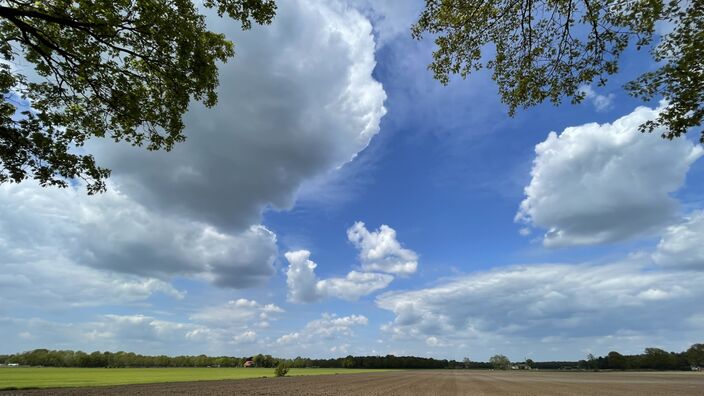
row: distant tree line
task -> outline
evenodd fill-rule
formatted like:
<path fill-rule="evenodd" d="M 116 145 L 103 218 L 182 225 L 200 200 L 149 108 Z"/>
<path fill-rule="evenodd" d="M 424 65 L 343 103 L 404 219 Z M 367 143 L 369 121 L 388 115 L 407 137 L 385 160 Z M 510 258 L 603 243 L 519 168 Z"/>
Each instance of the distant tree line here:
<path fill-rule="evenodd" d="M 98 352 L 86 353 L 81 351 L 36 349 L 31 351 L 10 355 L 0 356 L 0 363 L 17 363 L 30 366 L 65 367 L 112 367 L 116 368 L 137 367 L 206 367 L 211 366 L 236 367 L 244 365 L 244 358 L 230 357 L 210 357 L 205 355 L 191 356 L 149 356 L 137 354 L 130 352 Z"/>
<path fill-rule="evenodd" d="M 350 356 L 342 358 L 330 359 L 306 359 L 296 358 L 293 362 L 293 367 L 308 367 L 343 368 L 352 368 L 381 369 L 391 368 L 406 369 L 419 369 L 423 368 L 432 369 L 438 369 L 447 368 L 453 361 L 435 359 L 411 356 L 396 356 L 392 355 L 380 356 Z"/>
<path fill-rule="evenodd" d="M 589 368 L 600 369 L 625 370 L 632 369 L 667 370 L 689 370 L 693 367 L 704 367 L 704 344 L 694 344 L 687 350 L 680 353 L 670 352 L 657 348 L 646 348 L 643 354 L 637 355 L 623 355 L 614 351 L 608 353 L 607 356 L 595 358 Z M 581 361 L 582 364 L 590 362 Z"/>
<path fill-rule="evenodd" d="M 624 355 L 615 351 L 611 351 L 605 356 L 596 357 L 590 354 L 587 359 L 576 361 L 556 361 L 534 362 L 530 359 L 526 362 L 528 366 L 534 369 L 566 369 L 589 370 L 690 370 L 694 367 L 700 368 L 704 367 L 704 344 L 699 343 L 693 345 L 684 352 L 670 352 L 657 348 L 646 348 L 642 354 L 632 355 Z M 493 367 L 497 368 L 494 363 Z"/>
<path fill-rule="evenodd" d="M 141 355 L 130 352 L 97 352 L 88 353 L 80 351 L 37 349 L 31 351 L 8 355 L 0 355 L 0 363 L 4 364 L 13 363 L 30 366 L 63 367 L 106 367 L 117 368 L 140 367 L 243 367 L 246 360 L 252 360 L 257 367 L 273 368 L 282 363 L 291 368 L 308 368 L 312 367 L 329 368 L 447 368 L 458 368 L 463 364 L 454 361 L 408 356 L 348 356 L 343 358 L 325 359 L 314 359 L 298 357 L 294 359 L 283 359 L 261 354 L 247 357 L 229 357 L 225 356 L 213 357 L 204 355 L 190 356 L 177 356 L 173 357 L 164 355 L 154 356 Z"/>
<path fill-rule="evenodd" d="M 243 367 L 246 360 L 253 360 L 257 367 L 273 368 L 280 364 L 293 368 L 355 368 L 438 369 L 473 369 L 508 368 L 510 361 L 504 355 L 497 355 L 489 362 L 475 362 L 466 358 L 462 361 L 447 360 L 410 356 L 351 356 L 329 359 L 314 359 L 298 357 L 294 359 L 283 359 L 261 354 L 247 357 L 231 357 L 225 356 L 213 357 L 204 355 L 190 356 L 149 356 L 126 352 L 97 352 L 87 353 L 81 351 L 37 349 L 30 351 L 8 355 L 0 355 L 0 364 L 16 363 L 29 366 L 64 367 L 106 367 L 117 368 L 140 367 Z M 695 344 L 682 353 L 668 352 L 658 348 L 646 348 L 643 354 L 635 355 L 623 355 L 613 350 L 603 357 L 591 357 L 586 360 L 574 361 L 555 361 L 535 362 L 528 358 L 525 362 L 515 363 L 535 369 L 624 370 L 689 370 L 693 367 L 704 367 L 704 344 Z"/>

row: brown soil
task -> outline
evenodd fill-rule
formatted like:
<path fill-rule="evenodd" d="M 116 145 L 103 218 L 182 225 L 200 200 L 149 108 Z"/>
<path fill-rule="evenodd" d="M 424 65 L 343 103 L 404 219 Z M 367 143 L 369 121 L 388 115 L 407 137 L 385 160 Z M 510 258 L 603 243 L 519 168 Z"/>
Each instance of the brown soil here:
<path fill-rule="evenodd" d="M 655 373 L 633 372 L 551 372 L 541 371 L 519 372 L 441 370 L 416 371 L 382 372 L 374 373 L 218 381 L 167 383 L 91 388 L 73 388 L 0 392 L 0 396 L 15 394 L 23 396 L 36 395 L 241 395 L 300 395 L 307 396 L 330 395 L 381 395 L 385 396 L 400 395 L 539 395 L 639 395 L 704 395 L 704 374 L 681 372 Z"/>

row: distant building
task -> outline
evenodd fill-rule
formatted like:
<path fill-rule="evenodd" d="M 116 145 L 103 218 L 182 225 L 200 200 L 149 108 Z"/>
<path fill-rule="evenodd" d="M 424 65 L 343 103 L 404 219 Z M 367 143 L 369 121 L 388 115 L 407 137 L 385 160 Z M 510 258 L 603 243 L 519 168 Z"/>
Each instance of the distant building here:
<path fill-rule="evenodd" d="M 19 363 L 8 363 L 7 366 L 10 367 L 18 367 L 19 365 Z"/>
<path fill-rule="evenodd" d="M 531 367 L 528 365 L 523 363 L 519 363 L 511 366 L 511 369 L 514 370 L 531 370 Z"/>

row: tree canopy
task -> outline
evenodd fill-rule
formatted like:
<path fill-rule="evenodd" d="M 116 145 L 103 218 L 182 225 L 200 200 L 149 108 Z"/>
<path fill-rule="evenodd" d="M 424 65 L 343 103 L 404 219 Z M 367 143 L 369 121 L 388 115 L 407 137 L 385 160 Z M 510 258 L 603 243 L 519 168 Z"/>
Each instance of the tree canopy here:
<path fill-rule="evenodd" d="M 430 68 L 440 82 L 447 84 L 452 74 L 458 74 L 463 78 L 484 67 L 492 70 L 502 101 L 507 105 L 512 116 L 519 107 L 526 108 L 548 100 L 558 105 L 566 97 L 576 104 L 585 98 L 584 86 L 590 84 L 605 85 L 608 77 L 619 71 L 619 57 L 630 45 L 639 50 L 648 49 L 655 63 L 654 69 L 639 76 L 624 86 L 632 96 L 645 100 L 662 97 L 669 103 L 657 118 L 641 125 L 640 131 L 650 132 L 659 127 L 665 127 L 663 137 L 669 139 L 681 136 L 690 128 L 700 126 L 704 117 L 704 22 L 704 0 L 426 0 L 426 8 L 412 29 L 413 37 L 420 38 L 426 33 L 433 35 L 437 46 Z M 699 141 L 704 142 L 704 130 Z"/>
<path fill-rule="evenodd" d="M 334 368 L 443 369 L 509 369 L 512 365 L 507 357 L 499 354 L 492 357 L 489 362 L 476 362 L 466 358 L 461 362 L 453 360 L 441 360 L 424 357 L 387 355 L 383 356 L 353 356 L 325 359 L 315 359 L 299 357 L 292 359 L 284 359 L 261 354 L 251 357 L 218 356 L 214 357 L 204 355 L 192 356 L 150 356 L 127 352 L 86 352 L 66 350 L 35 349 L 31 351 L 8 355 L 0 355 L 0 364 L 17 363 L 22 365 L 56 367 L 206 367 L 210 366 L 233 367 L 242 367 L 247 360 L 255 360 L 257 367 L 273 368 L 281 364 L 291 368 L 304 368 L 309 367 Z M 678 353 L 672 352 L 665 352 L 657 348 L 646 348 L 642 355 L 625 355 L 612 351 L 605 357 L 592 357 L 591 361 L 543 361 L 534 362 L 530 359 L 526 359 L 526 364 L 533 368 L 544 369 L 615 369 L 622 370 L 637 369 L 674 370 L 691 370 L 693 366 L 700 367 L 704 364 L 704 344 L 693 344 L 687 351 Z"/>
<path fill-rule="evenodd" d="M 699 343 L 691 346 L 685 353 L 687 360 L 693 365 L 700 367 L 704 367 L 704 343 Z"/>
<path fill-rule="evenodd" d="M 145 147 L 149 150 L 170 150 L 174 144 L 184 140 L 182 117 L 192 100 L 199 100 L 209 107 L 216 105 L 218 78 L 217 62 L 226 60 L 234 55 L 233 44 L 222 34 L 209 31 L 201 8 L 192 0 L 0 0 L 0 91 L 4 97 L 0 105 L 0 184 L 33 178 L 43 185 L 67 186 L 68 179 L 79 178 L 85 180 L 89 194 L 102 191 L 110 171 L 99 166 L 92 155 L 80 147 L 91 137 L 103 137 Z M 204 0 L 199 3 L 239 22 L 243 29 L 249 29 L 253 23 L 269 24 L 277 10 L 274 0 Z M 25 70 L 18 65 L 30 64 L 32 70 Z"/>
<path fill-rule="evenodd" d="M 489 360 L 489 362 L 494 369 L 498 369 L 505 370 L 509 369 L 511 367 L 511 363 L 509 359 L 505 356 L 500 354 L 499 354 L 492 356 Z"/>

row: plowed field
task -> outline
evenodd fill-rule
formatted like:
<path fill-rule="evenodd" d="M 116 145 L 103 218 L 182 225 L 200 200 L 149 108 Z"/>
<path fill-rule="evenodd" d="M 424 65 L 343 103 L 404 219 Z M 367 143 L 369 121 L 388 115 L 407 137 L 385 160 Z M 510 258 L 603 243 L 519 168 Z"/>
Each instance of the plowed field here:
<path fill-rule="evenodd" d="M 0 392 L 0 396 L 17 393 L 23 396 L 36 395 L 242 395 L 303 395 L 307 396 L 328 395 L 381 395 L 385 396 L 400 395 L 548 395 L 639 395 L 704 395 L 704 373 L 582 372 L 552 372 L 538 371 L 524 372 L 426 370 L 418 371 L 383 372 L 363 374 L 351 374 L 299 377 L 148 384 L 93 388 L 71 388 Z"/>

